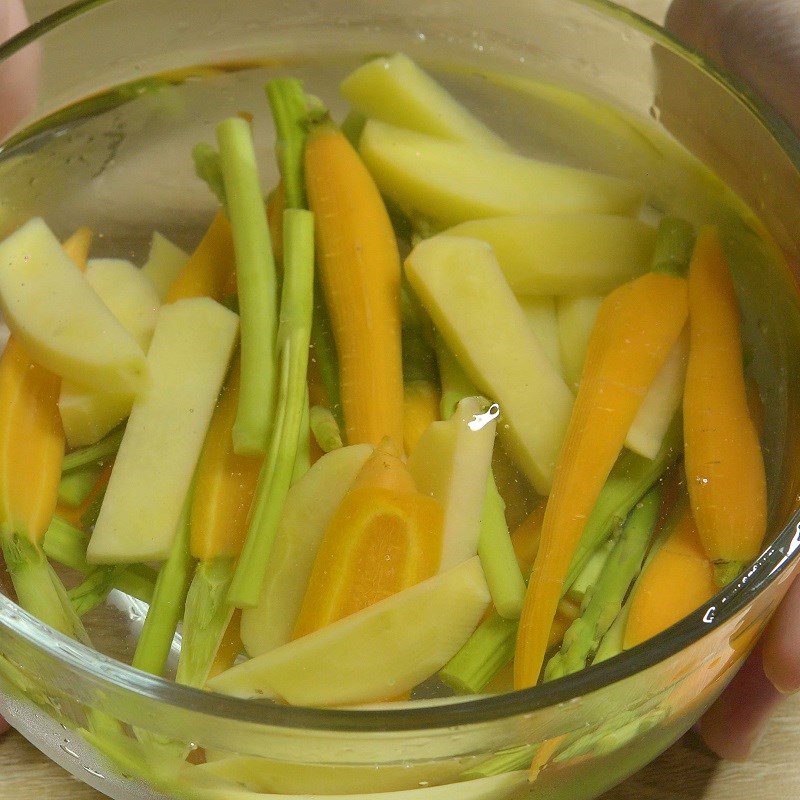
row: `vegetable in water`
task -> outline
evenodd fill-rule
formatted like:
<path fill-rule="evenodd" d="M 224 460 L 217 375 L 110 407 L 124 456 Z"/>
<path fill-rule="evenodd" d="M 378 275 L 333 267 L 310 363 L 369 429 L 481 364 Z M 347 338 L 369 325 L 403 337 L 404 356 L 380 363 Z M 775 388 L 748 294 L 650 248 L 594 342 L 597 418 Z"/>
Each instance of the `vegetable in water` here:
<path fill-rule="evenodd" d="M 520 299 L 520 303 L 527 319 L 528 324 L 551 362 L 560 375 L 565 376 L 562 360 L 555 301 L 553 297 L 526 297 Z"/>
<path fill-rule="evenodd" d="M 409 690 L 441 667 L 463 644 L 485 611 L 490 599 L 479 561 L 476 557 L 321 629 L 234 667 L 208 682 L 212 690 L 240 697 L 273 697 L 298 705 L 328 706 L 381 701 Z"/>
<path fill-rule="evenodd" d="M 359 140 L 359 152 L 381 191 L 390 197 L 409 216 L 421 215 L 444 227 L 479 218 L 537 214 L 545 212 L 591 212 L 601 214 L 636 214 L 642 201 L 642 188 L 630 181 L 527 158 L 510 153 L 435 138 L 369 119 Z"/>
<path fill-rule="evenodd" d="M 24 225 L 0 244 L 0 303 L 6 323 L 37 364 L 72 382 L 98 391 L 139 393 L 147 386 L 147 366 L 142 348 L 117 320 L 93 290 L 81 272 L 43 221 L 35 218 Z"/>
<path fill-rule="evenodd" d="M 508 216 L 467 221 L 448 229 L 446 235 L 479 239 L 491 245 L 502 271 L 516 295 L 534 297 L 592 295 L 605 294 L 623 283 L 643 274 L 650 268 L 657 232 L 652 226 L 632 218 L 599 214 L 551 213 L 522 216 Z"/>
<path fill-rule="evenodd" d="M 152 237 L 148 258 L 142 267 L 142 272 L 152 283 L 161 302 L 166 301 L 171 288 L 186 266 L 189 256 L 180 248 L 156 230 Z"/>
<path fill-rule="evenodd" d="M 160 309 L 148 359 L 150 386 L 148 392 L 136 401 L 131 412 L 88 551 L 88 557 L 91 563 L 126 563 L 165 559 L 170 552 L 181 511 L 230 359 L 238 330 L 238 317 L 209 298 L 193 298 L 166 305 Z"/>
<path fill-rule="evenodd" d="M 479 389 L 499 405 L 503 419 L 501 432 L 539 493 L 548 493 L 557 457 L 565 436 L 573 401 L 572 394 L 529 327 L 524 313 L 505 280 L 489 245 L 474 239 L 438 236 L 419 243 L 406 260 L 406 273 L 411 284 L 450 349 Z"/>
<path fill-rule="evenodd" d="M 579 385 L 591 333 L 604 297 L 599 295 L 578 295 L 576 296 L 561 296 L 556 299 L 556 309 L 561 361 L 568 386 L 576 393 Z"/>
<path fill-rule="evenodd" d="M 380 57 L 370 61 L 352 72 L 340 85 L 340 92 L 350 105 L 365 117 L 441 138 L 499 150 L 508 149 L 502 140 L 477 119 L 434 79 L 405 54 L 397 53 L 387 57 Z"/>

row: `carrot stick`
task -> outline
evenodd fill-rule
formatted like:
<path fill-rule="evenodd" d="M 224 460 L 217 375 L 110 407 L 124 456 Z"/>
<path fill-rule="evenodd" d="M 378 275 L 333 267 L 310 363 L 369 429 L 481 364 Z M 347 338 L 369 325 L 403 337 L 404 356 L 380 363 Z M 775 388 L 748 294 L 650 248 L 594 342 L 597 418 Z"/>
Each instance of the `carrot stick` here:
<path fill-rule="evenodd" d="M 202 240 L 168 291 L 167 298 L 168 304 L 179 299 L 207 296 L 218 301 L 223 300 L 232 275 L 235 275 L 235 259 L 232 233 L 230 224 L 223 211 L 218 211 Z"/>
<path fill-rule="evenodd" d="M 717 592 L 718 587 L 714 579 L 714 566 L 705 553 L 689 505 L 685 501 L 666 531 L 665 539 L 648 559 L 628 601 L 627 620 L 624 637 L 624 649 L 629 649 L 665 630 L 701 606 Z"/>
<path fill-rule="evenodd" d="M 650 273 L 618 288 L 603 302 L 590 340 L 585 367 L 545 514 L 540 548 L 529 584 L 518 635 L 515 662 L 515 687 L 525 688 L 537 682 L 547 647 L 549 634 L 572 558 L 579 544 L 585 525 L 626 438 L 628 431 L 645 394 L 685 325 L 688 313 L 686 281 L 668 274 Z"/>
<path fill-rule="evenodd" d="M 315 215 L 319 267 L 339 359 L 341 397 L 348 444 L 369 443 L 377 445 L 387 436 L 397 443 L 403 442 L 403 379 L 401 361 L 400 287 L 400 260 L 394 233 L 385 207 L 373 179 L 345 136 L 328 124 L 316 128 L 309 134 L 305 154 L 305 172 L 309 206 Z"/>
<path fill-rule="evenodd" d="M 691 506 L 705 553 L 714 562 L 748 562 L 758 554 L 766 532 L 766 479 L 758 432 L 748 407 L 746 386 L 743 374 L 739 311 L 731 276 L 716 229 L 708 226 L 702 230 L 697 242 L 689 273 L 690 345 L 684 397 L 685 464 Z"/>
<path fill-rule="evenodd" d="M 410 473 L 393 445 L 386 439 L 362 468 L 327 528 L 318 551 L 307 590 L 295 627 L 294 638 L 308 634 L 433 576 L 437 571 L 441 557 L 444 513 L 440 502 L 418 492 Z"/>

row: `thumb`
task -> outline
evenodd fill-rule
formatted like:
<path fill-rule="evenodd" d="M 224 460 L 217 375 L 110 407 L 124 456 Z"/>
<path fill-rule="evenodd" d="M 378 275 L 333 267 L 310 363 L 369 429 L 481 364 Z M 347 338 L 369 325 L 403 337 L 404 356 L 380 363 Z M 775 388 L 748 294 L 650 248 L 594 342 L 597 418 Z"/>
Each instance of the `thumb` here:
<path fill-rule="evenodd" d="M 29 45 L 0 66 L 0 139 L 31 111 L 35 105 L 38 76 L 39 59 L 38 50 L 35 45 Z M 4 42 L 26 27 L 28 23 L 22 0 L 0 0 L 0 43 Z"/>

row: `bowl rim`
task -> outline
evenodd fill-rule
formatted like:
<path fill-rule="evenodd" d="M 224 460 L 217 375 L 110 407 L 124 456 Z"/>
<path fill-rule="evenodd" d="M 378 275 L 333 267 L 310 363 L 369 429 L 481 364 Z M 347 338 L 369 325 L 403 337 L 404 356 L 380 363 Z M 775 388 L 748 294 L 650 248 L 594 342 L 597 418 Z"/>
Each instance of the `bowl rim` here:
<path fill-rule="evenodd" d="M 728 621 L 795 564 L 800 548 L 800 509 L 747 571 L 696 611 L 657 636 L 602 663 L 563 678 L 520 691 L 462 699 L 447 698 L 437 705 L 434 701 L 412 707 L 365 709 L 312 708 L 280 705 L 267 699 L 247 700 L 183 686 L 136 669 L 100 653 L 48 627 L 0 592 L 0 627 L 92 683 L 122 691 L 181 710 L 263 727 L 344 732 L 393 732 L 460 727 L 528 714 L 595 692 L 659 664 L 697 642 Z M 662 26 L 633 11 L 610 0 L 566 0 L 617 19 L 692 63 L 737 98 L 777 142 L 796 168 L 800 169 L 800 143 L 788 124 L 742 82 L 711 64 L 703 55 L 685 45 Z M 78 0 L 43 18 L 0 45 L 0 63 L 65 22 L 116 0 Z"/>

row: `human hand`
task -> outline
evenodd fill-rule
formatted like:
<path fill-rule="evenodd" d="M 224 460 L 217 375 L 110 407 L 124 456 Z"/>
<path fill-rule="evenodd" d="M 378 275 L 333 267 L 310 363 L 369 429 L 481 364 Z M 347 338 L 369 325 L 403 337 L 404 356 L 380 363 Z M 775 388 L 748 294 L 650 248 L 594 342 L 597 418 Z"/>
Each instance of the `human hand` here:
<path fill-rule="evenodd" d="M 784 117 L 800 136 L 800 5 L 794 0 L 674 0 L 667 18 L 667 27 L 686 43 L 703 53 L 715 63 L 746 82 Z M 758 743 L 772 714 L 786 695 L 800 691 L 800 580 L 796 580 L 768 626 L 758 646 L 727 689 L 700 722 L 699 730 L 708 746 L 722 757 L 733 760 L 746 760 Z"/>

